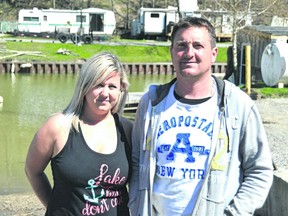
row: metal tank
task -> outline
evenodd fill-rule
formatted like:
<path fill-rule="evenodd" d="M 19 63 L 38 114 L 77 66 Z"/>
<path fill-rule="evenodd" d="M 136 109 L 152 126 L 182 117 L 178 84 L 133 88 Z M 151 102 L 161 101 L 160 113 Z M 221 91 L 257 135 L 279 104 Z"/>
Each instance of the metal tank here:
<path fill-rule="evenodd" d="M 274 86 L 278 83 L 283 83 L 287 85 L 288 83 L 288 44 L 284 41 L 276 41 L 276 42 L 268 44 L 265 48 L 262 54 L 261 63 L 261 72 L 264 83 L 269 86 Z"/>

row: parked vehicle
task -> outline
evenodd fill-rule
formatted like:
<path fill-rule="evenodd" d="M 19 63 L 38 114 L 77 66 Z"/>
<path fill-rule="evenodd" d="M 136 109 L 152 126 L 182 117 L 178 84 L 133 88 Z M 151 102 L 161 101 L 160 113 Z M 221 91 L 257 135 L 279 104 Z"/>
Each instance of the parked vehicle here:
<path fill-rule="evenodd" d="M 90 8 L 79 10 L 46 9 L 32 8 L 34 9 L 20 9 L 18 17 L 18 29 L 14 32 L 16 35 L 49 37 L 54 37 L 58 39 L 63 43 L 70 39 L 75 43 L 82 41 L 87 44 L 92 42 L 94 40 L 99 40 L 104 37 L 111 36 L 114 32 L 116 25 L 116 21 L 114 12 L 112 11 L 96 8 Z"/>

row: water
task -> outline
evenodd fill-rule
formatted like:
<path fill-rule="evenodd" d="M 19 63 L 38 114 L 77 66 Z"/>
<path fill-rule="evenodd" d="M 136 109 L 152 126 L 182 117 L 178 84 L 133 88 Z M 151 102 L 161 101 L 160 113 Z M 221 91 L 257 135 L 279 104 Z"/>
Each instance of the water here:
<path fill-rule="evenodd" d="M 0 74 L 0 95 L 4 100 L 3 105 L 0 104 L 0 194 L 7 194 L 27 192 L 32 190 L 24 172 L 24 163 L 29 145 L 34 135 L 37 130 L 51 114 L 62 110 L 68 103 L 73 93 L 75 84 L 77 79 L 77 75 L 67 74 Z M 129 92 L 139 92 L 146 91 L 149 85 L 153 83 L 162 83 L 170 81 L 173 77 L 172 75 L 129 75 L 130 87 Z M 47 175 L 51 178 L 50 166 L 47 170 Z"/>

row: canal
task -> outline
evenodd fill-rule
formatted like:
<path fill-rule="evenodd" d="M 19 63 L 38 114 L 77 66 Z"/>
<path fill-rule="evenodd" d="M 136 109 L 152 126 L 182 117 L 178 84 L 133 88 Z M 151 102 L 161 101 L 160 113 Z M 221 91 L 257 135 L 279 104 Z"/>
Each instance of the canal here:
<path fill-rule="evenodd" d="M 24 164 L 27 151 L 31 141 L 36 131 L 50 115 L 61 110 L 66 107 L 72 95 L 78 74 L 17 74 L 5 73 L 0 75 L 0 94 L 3 98 L 3 104 L 0 104 L 0 194 L 7 194 L 27 192 L 32 191 L 24 171 Z M 141 92 L 146 91 L 149 85 L 153 83 L 162 83 L 170 81 L 174 75 L 136 75 L 129 75 L 130 87 L 128 92 Z M 46 170 L 51 179 L 51 172 L 50 167 Z"/>

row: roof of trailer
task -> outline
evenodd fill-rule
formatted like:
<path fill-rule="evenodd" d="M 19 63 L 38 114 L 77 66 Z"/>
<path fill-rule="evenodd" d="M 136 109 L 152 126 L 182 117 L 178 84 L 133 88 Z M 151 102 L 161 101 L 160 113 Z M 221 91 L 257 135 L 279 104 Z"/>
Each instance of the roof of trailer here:
<path fill-rule="evenodd" d="M 82 11 L 80 10 L 61 9 L 55 9 L 51 8 L 47 9 L 42 9 L 34 8 L 32 9 L 22 9 L 19 11 L 34 11 L 51 12 L 62 13 L 60 12 L 73 13 L 79 13 Z M 90 13 L 97 12 L 95 13 L 100 12 L 108 12 L 109 10 L 98 8 L 85 8 L 81 10 L 83 11 L 81 12 L 88 12 Z"/>
<path fill-rule="evenodd" d="M 287 36 L 288 34 L 288 29 L 287 27 L 277 26 L 271 26 L 255 25 L 251 25 L 253 26 L 248 26 L 244 28 L 247 29 L 254 31 L 256 30 L 256 31 L 269 34 L 273 35 L 282 36 Z"/>

